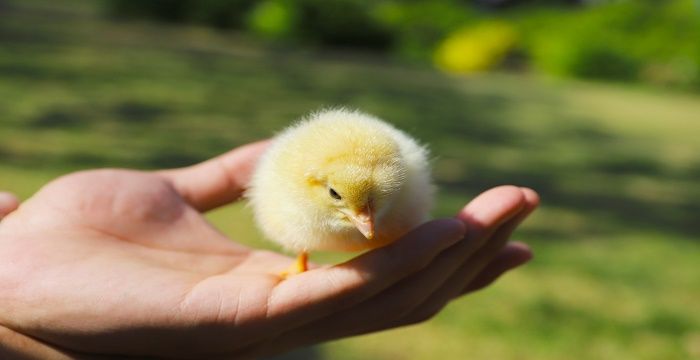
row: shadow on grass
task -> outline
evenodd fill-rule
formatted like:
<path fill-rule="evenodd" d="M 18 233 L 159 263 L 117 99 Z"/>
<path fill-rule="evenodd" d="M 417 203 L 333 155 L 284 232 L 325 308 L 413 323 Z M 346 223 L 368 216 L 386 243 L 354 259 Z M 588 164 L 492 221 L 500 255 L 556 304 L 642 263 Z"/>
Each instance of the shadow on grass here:
<path fill-rule="evenodd" d="M 697 220 L 697 215 L 700 211 L 700 203 L 690 198 L 671 203 L 662 198 L 654 199 L 630 196 L 614 185 L 608 189 L 583 192 L 562 187 L 556 174 L 543 171 L 503 171 L 484 166 L 470 169 L 470 175 L 466 175 L 458 181 L 443 182 L 438 185 L 449 192 L 463 192 L 467 190 L 472 194 L 500 184 L 514 184 L 533 188 L 540 194 L 542 203 L 551 206 L 572 209 L 586 216 L 590 223 L 585 234 L 558 233 L 554 231 L 536 234 L 551 239 L 567 239 L 576 238 L 582 235 L 595 235 L 611 225 L 637 230 L 662 230 L 672 234 L 678 234 L 695 237 L 700 229 Z M 663 174 L 648 171 L 655 168 L 644 161 L 643 166 L 629 165 L 619 168 L 612 168 L 608 166 L 596 167 L 597 171 L 615 176 L 624 176 L 642 172 L 648 176 L 657 177 L 658 182 L 664 180 Z M 577 171 L 594 171 L 587 169 L 580 169 Z"/>
<path fill-rule="evenodd" d="M 263 358 L 267 360 L 319 360 L 324 358 L 317 348 L 313 347 L 308 347 L 299 349 L 275 356 Z"/>
<path fill-rule="evenodd" d="M 29 121 L 29 126 L 36 128 L 70 128 L 83 127 L 87 125 L 84 115 L 78 111 L 71 109 L 49 109 Z"/>
<path fill-rule="evenodd" d="M 158 120 L 162 116 L 168 113 L 168 109 L 163 106 L 158 106 L 141 102 L 133 101 L 125 101 L 115 106 L 112 111 L 119 121 L 131 123 L 151 123 Z"/>

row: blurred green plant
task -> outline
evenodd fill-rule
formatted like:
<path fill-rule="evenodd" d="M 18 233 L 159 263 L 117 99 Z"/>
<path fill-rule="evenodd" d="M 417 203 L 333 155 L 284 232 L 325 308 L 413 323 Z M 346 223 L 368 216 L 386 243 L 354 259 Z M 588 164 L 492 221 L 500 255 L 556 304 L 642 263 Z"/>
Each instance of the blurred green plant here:
<path fill-rule="evenodd" d="M 267 39 L 297 40 L 309 44 L 324 46 L 347 47 L 377 50 L 388 50 L 392 45 L 395 32 L 373 15 L 374 6 L 360 0 L 271 0 L 260 2 L 249 0 L 146 0 L 139 1 L 121 0 L 106 0 L 106 13 L 119 18 L 144 18 L 167 22 L 204 24 L 215 27 L 245 30 Z"/>
<path fill-rule="evenodd" d="M 427 62 L 431 61 L 434 49 L 447 35 L 471 22 L 478 20 L 477 12 L 463 1 L 444 0 L 440 1 L 420 0 L 411 1 L 400 0 L 396 1 L 382 1 L 373 9 L 373 15 L 394 32 L 396 39 L 393 48 L 394 52 L 404 59 Z"/>
<path fill-rule="evenodd" d="M 433 60 L 441 69 L 453 72 L 469 72 L 490 70 L 499 66 L 514 49 L 533 70 L 560 76 L 621 81 L 636 81 L 684 89 L 700 89 L 700 23 L 700 9 L 696 0 L 539 1 L 391 0 L 368 2 L 360 0 L 269 0 L 258 2 L 251 0 L 106 0 L 108 14 L 123 18 L 152 18 L 160 21 L 194 23 L 246 31 L 265 40 L 293 42 L 325 47 L 345 47 L 393 53 L 406 60 L 427 63 Z"/>
<path fill-rule="evenodd" d="M 245 15 L 253 6 L 256 2 L 253 0 L 193 0 L 188 4 L 188 8 L 191 9 L 192 18 L 193 22 L 209 24 L 218 28 L 242 28 L 244 24 Z"/>
<path fill-rule="evenodd" d="M 244 16 L 256 2 L 252 0 L 142 0 L 138 1 L 124 0 L 109 0 L 105 2 L 107 13 L 118 18 L 142 18 L 174 23 L 185 22 L 202 23 L 221 28 L 242 28 Z"/>
<path fill-rule="evenodd" d="M 360 48 L 380 50 L 387 50 L 393 42 L 394 36 L 392 31 L 371 14 L 372 7 L 360 0 L 296 0 L 295 4 L 299 15 L 297 24 L 299 36 L 306 41 L 322 45 Z"/>
<path fill-rule="evenodd" d="M 490 21 L 459 30 L 447 37 L 436 50 L 434 60 L 437 66 L 447 72 L 464 73 L 480 72 L 492 69 L 501 64 L 504 59 L 516 47 L 517 35 L 515 28 L 509 24 L 501 21 Z"/>
<path fill-rule="evenodd" d="M 296 12 L 289 1 L 279 0 L 267 0 L 259 3 L 252 9 L 247 18 L 247 28 L 256 35 L 273 40 L 286 39 L 290 38 L 296 23 L 298 21 Z"/>
<path fill-rule="evenodd" d="M 111 15 L 122 18 L 149 18 L 164 21 L 173 22 L 184 21 L 187 17 L 187 4 L 191 1 L 181 0 L 146 0 L 137 2 L 125 0 L 112 0 L 107 2 L 107 10 Z"/>
<path fill-rule="evenodd" d="M 521 30 L 528 39 L 527 51 L 535 68 L 553 74 L 576 77 L 619 80 L 640 80 L 652 83 L 682 87 L 700 86 L 700 36 L 700 17 L 691 0 L 647 1 L 617 1 L 590 7 L 577 11 L 555 11 L 547 10 L 531 13 L 519 14 L 522 26 Z"/>

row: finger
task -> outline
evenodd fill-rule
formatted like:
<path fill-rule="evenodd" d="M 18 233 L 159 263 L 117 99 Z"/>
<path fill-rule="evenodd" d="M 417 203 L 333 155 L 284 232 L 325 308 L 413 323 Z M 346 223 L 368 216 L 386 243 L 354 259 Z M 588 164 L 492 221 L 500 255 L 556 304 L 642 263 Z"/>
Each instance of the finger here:
<path fill-rule="evenodd" d="M 454 219 L 442 219 L 429 222 L 420 226 L 401 239 L 387 246 L 370 251 L 347 262 L 332 267 L 309 271 L 290 278 L 280 283 L 274 290 L 268 309 L 269 317 L 280 317 L 291 328 L 326 316 L 356 304 L 370 297 L 427 266 L 442 251 L 462 239 L 465 233 L 465 229 L 463 223 Z"/>
<path fill-rule="evenodd" d="M 496 214 L 502 214 L 507 213 L 506 209 L 512 206 L 512 203 L 516 198 L 519 203 L 523 199 L 527 201 L 527 195 L 522 188 L 510 185 L 497 187 L 485 192 L 480 195 L 461 210 L 456 217 L 465 222 L 472 236 L 480 236 L 482 232 L 488 231 L 491 218 Z"/>
<path fill-rule="evenodd" d="M 467 236 L 467 241 L 456 244 L 442 254 L 446 257 L 453 257 L 458 265 L 451 271 L 445 271 L 443 280 L 430 287 L 431 291 L 425 293 L 422 301 L 406 311 L 399 313 L 394 312 L 395 316 L 393 321 L 385 321 L 362 331 L 351 335 L 382 330 L 425 320 L 442 308 L 443 299 L 446 291 L 454 291 L 454 278 L 461 278 L 466 268 L 480 268 L 481 264 L 492 257 L 491 253 L 499 251 L 512 230 L 531 210 L 521 190 L 515 187 L 502 187 L 493 189 L 503 194 L 510 192 L 510 201 L 505 197 L 490 197 L 488 192 L 483 195 L 484 200 L 489 199 L 491 204 L 499 205 L 488 209 L 492 211 L 490 215 L 475 202 L 470 203 L 460 214 L 463 218 L 478 219 L 479 231 L 469 232 Z M 472 249 L 464 249 L 464 245 L 470 241 L 483 244 L 479 247 Z M 385 313 L 393 313 L 389 309 L 390 303 L 386 303 Z M 402 301 L 402 297 L 397 297 L 394 303 Z M 378 318 L 390 320 L 388 316 L 384 315 Z M 425 312 L 425 309 L 437 309 L 433 312 Z M 466 256 L 454 256 L 460 253 L 466 253 Z"/>
<path fill-rule="evenodd" d="M 56 360 L 63 359 L 80 359 L 75 355 L 68 354 L 63 351 L 49 345 L 43 343 L 31 337 L 21 334 L 1 325 L 0 327 L 0 358 L 5 359 L 52 359 Z"/>
<path fill-rule="evenodd" d="M 491 284 L 501 276 L 507 272 L 520 266 L 528 262 L 532 259 L 532 252 L 526 244 L 516 242 L 507 244 L 495 258 L 478 274 L 474 280 L 467 285 L 460 294 L 461 295 L 477 291 Z"/>
<path fill-rule="evenodd" d="M 472 215 L 480 220 L 481 230 L 477 232 L 470 232 L 464 240 L 444 250 L 424 269 L 402 280 L 397 284 L 362 303 L 331 316 L 306 325 L 296 330 L 279 340 L 275 341 L 276 346 L 284 346 L 284 344 L 303 344 L 333 339 L 371 331 L 401 318 L 418 306 L 461 266 L 466 259 L 484 244 L 484 238 L 509 219 L 519 214 L 525 204 L 521 190 L 515 187 L 500 187 L 489 191 L 476 198 L 465 208 L 467 213 L 480 212 Z M 499 204 L 495 208 L 492 204 Z"/>
<path fill-rule="evenodd" d="M 262 284 L 266 291 L 249 291 L 247 297 L 253 299 L 256 304 L 264 303 L 264 313 L 259 315 L 269 320 L 269 326 L 260 328 L 260 332 L 250 331 L 245 335 L 254 338 L 273 338 L 284 332 L 326 316 L 387 287 L 401 278 L 425 265 L 440 251 L 462 238 L 465 231 L 463 223 L 454 219 L 443 219 L 429 222 L 420 226 L 393 244 L 364 254 L 348 262 L 328 268 L 310 270 L 282 281 L 271 275 L 269 280 L 275 283 Z M 223 281 L 229 288 L 241 285 L 227 280 L 223 274 L 214 286 L 200 287 L 200 293 L 205 294 L 214 291 L 214 296 L 206 295 L 202 297 L 209 298 L 221 297 Z M 229 307 L 233 309 L 246 306 L 240 297 L 229 299 L 236 306 L 218 305 L 218 309 Z M 225 321 L 234 327 L 241 319 L 234 316 Z M 245 343 L 245 339 L 238 338 L 237 347 Z M 223 292 L 234 294 L 241 293 L 239 290 Z M 222 311 L 227 314 L 236 314 L 237 311 Z M 257 350 L 260 343 L 251 346 Z M 265 298 L 255 298 L 261 294 Z M 254 350 L 243 349 L 245 352 Z"/>
<path fill-rule="evenodd" d="M 0 220 L 19 207 L 19 201 L 16 196 L 11 193 L 7 192 L 0 192 Z"/>
<path fill-rule="evenodd" d="M 489 245 L 486 241 L 501 226 L 520 214 L 525 204 L 521 191 L 515 187 L 499 187 L 486 192 L 478 197 L 467 205 L 462 213 L 479 219 L 479 229 L 469 228 L 464 240 L 448 248 L 438 255 L 430 265 L 379 295 L 362 305 L 371 313 L 361 317 L 354 316 L 355 321 L 360 318 L 366 319 L 362 324 L 368 324 L 367 319 L 379 319 L 386 321 L 392 318 L 401 318 L 423 302 L 472 256 L 483 248 Z M 353 322 L 352 317 L 336 323 L 343 323 L 344 327 Z"/>
<path fill-rule="evenodd" d="M 444 283 L 441 288 L 434 293 L 412 313 L 399 321 L 395 326 L 400 326 L 418 323 L 427 320 L 436 314 L 451 300 L 458 296 L 496 256 L 507 242 L 512 233 L 523 220 L 532 213 L 539 203 L 539 198 L 537 194 L 530 189 L 522 189 L 526 204 L 520 214 L 507 222 L 493 234 L 487 245 L 483 247 Z"/>
<path fill-rule="evenodd" d="M 206 211 L 231 202 L 239 198 L 243 193 L 251 178 L 253 170 L 259 158 L 271 143 L 268 139 L 239 147 L 217 157 L 189 167 L 159 171 L 158 174 L 164 177 L 171 182 L 178 193 L 195 208 L 201 211 Z"/>

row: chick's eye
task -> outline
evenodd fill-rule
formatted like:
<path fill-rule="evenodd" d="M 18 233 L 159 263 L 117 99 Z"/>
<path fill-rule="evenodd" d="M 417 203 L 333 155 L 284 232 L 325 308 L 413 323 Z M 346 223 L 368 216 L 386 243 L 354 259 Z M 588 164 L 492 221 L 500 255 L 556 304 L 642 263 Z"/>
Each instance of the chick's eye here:
<path fill-rule="evenodd" d="M 340 200 L 341 198 L 341 197 L 333 188 L 329 188 L 329 192 L 330 196 L 337 200 Z"/>

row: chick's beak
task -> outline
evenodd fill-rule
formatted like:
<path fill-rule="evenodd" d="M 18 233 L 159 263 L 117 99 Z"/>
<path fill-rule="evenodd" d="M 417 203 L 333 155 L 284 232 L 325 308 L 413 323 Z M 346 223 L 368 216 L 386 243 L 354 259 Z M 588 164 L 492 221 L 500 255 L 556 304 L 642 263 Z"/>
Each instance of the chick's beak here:
<path fill-rule="evenodd" d="M 349 219 L 360 232 L 369 240 L 373 239 L 374 235 L 374 220 L 373 216 L 372 209 L 369 204 L 365 208 L 358 212 L 354 212 L 348 215 Z"/>

